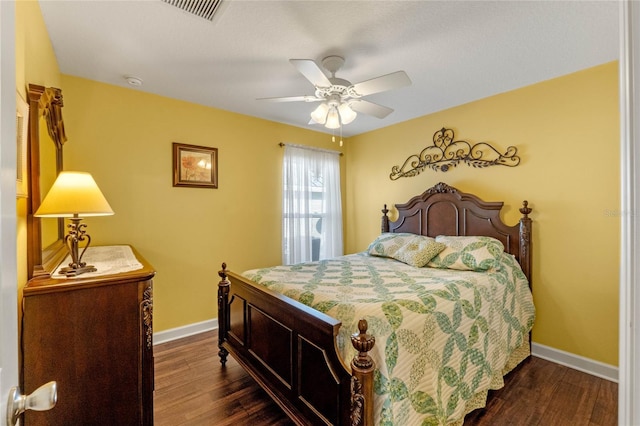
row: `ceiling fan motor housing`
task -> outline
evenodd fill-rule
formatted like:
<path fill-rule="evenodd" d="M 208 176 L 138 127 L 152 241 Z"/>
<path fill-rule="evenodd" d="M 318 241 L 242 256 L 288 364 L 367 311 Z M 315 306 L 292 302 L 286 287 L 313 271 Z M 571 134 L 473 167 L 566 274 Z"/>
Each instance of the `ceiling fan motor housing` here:
<path fill-rule="evenodd" d="M 325 57 L 322 61 L 323 67 L 331 73 L 331 77 L 328 79 L 331 83 L 331 87 L 317 87 L 316 94 L 317 96 L 326 98 L 329 102 L 336 94 L 343 99 L 351 97 L 359 97 L 356 93 L 348 89 L 353 85 L 350 81 L 341 78 L 335 77 L 335 73 L 342 67 L 345 61 L 344 58 L 336 55 L 334 55 Z"/>
<path fill-rule="evenodd" d="M 337 96 L 344 99 L 352 97 L 353 98 L 361 97 L 352 90 L 349 90 L 350 86 L 351 86 L 349 82 L 345 80 L 337 78 L 330 78 L 332 85 L 328 87 L 317 87 L 315 93 L 316 97 L 320 98 L 324 98 L 328 100 L 333 96 Z"/>

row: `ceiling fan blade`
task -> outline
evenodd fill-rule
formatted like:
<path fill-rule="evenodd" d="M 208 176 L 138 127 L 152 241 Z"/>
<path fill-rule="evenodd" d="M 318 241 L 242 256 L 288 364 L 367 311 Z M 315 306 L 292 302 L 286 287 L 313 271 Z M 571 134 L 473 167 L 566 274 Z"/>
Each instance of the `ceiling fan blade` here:
<path fill-rule="evenodd" d="M 312 95 L 306 95 L 302 96 L 282 97 L 261 98 L 257 98 L 257 100 L 262 100 L 276 102 L 293 102 L 298 101 L 311 102 L 322 101 L 323 99 L 318 98 Z"/>
<path fill-rule="evenodd" d="M 404 71 L 399 71 L 378 77 L 355 84 L 352 86 L 356 93 L 362 96 L 364 96 L 406 86 L 411 85 L 411 81 L 408 76 Z"/>
<path fill-rule="evenodd" d="M 365 114 L 373 116 L 381 119 L 384 118 L 392 112 L 394 109 L 379 105 L 372 102 L 359 99 L 355 100 L 351 100 L 349 104 L 354 111 Z"/>
<path fill-rule="evenodd" d="M 314 86 L 319 87 L 329 87 L 332 85 L 328 78 L 324 73 L 313 60 L 305 59 L 290 59 L 290 63 L 296 67 L 301 74 L 311 82 Z"/>

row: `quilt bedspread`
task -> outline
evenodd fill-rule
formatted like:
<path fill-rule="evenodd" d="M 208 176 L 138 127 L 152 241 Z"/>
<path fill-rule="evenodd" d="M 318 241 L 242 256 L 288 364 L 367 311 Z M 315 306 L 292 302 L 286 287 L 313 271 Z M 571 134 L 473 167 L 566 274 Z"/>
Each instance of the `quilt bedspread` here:
<path fill-rule="evenodd" d="M 370 354 L 376 364 L 374 387 L 375 425 L 440 425 L 461 423 L 466 413 L 477 406 L 477 397 L 490 389 L 502 386 L 502 376 L 514 351 L 527 344 L 528 334 L 534 322 L 535 311 L 527 280 L 512 255 L 504 254 L 499 267 L 483 272 L 413 267 L 395 260 L 359 253 L 322 261 L 246 271 L 243 275 L 256 282 L 318 310 L 343 322 L 337 342 L 347 366 L 355 353 L 350 341 L 350 335 L 357 331 L 357 321 L 362 317 L 368 321 L 370 334 L 375 335 L 376 343 Z"/>

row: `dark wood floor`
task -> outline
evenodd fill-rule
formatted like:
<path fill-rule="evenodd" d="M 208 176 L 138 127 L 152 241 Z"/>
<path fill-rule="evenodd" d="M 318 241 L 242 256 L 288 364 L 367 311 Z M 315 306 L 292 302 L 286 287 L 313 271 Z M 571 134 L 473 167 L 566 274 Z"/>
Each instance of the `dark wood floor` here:
<path fill-rule="evenodd" d="M 288 426 L 292 424 L 273 401 L 268 396 L 242 369 L 231 357 L 223 369 L 217 355 L 217 332 L 209 332 L 158 345 L 154 348 L 155 356 L 155 426 L 214 425 Z M 465 420 L 465 425 L 498 426 L 502 425 L 605 426 L 617 424 L 617 384 L 532 356 L 507 376 L 505 388 L 490 393 L 487 407 L 470 413 Z"/>

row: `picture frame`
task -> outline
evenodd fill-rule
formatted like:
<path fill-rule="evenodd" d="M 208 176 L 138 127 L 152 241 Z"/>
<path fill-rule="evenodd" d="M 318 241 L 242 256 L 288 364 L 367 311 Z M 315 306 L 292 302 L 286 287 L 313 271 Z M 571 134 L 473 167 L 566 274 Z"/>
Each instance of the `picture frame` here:
<path fill-rule="evenodd" d="M 29 122 L 29 106 L 20 93 L 16 90 L 16 152 L 17 156 L 16 169 L 16 198 L 28 198 L 28 193 L 27 157 L 27 145 Z"/>
<path fill-rule="evenodd" d="M 175 142 L 173 142 L 173 187 L 180 187 L 209 188 L 214 189 L 218 188 L 218 149 L 211 147 L 192 145 Z"/>

